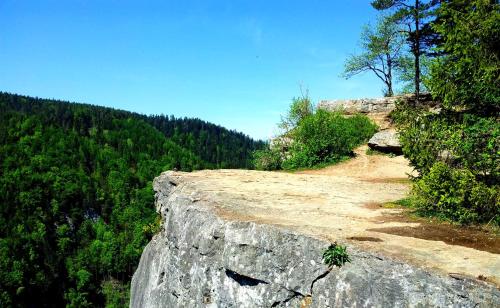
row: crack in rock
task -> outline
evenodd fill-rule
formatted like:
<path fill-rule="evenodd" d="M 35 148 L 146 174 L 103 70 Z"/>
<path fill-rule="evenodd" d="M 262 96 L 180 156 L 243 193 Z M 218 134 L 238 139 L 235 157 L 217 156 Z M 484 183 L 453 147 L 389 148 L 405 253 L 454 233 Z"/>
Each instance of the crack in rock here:
<path fill-rule="evenodd" d="M 326 271 L 314 279 L 311 283 L 310 288 L 310 293 L 312 297 L 313 292 L 313 288 L 315 283 L 320 280 L 326 277 L 332 270 L 332 269 L 330 266 Z"/>
<path fill-rule="evenodd" d="M 292 300 L 298 297 L 302 298 L 306 297 L 305 295 L 299 292 L 287 289 L 285 290 L 292 292 L 292 295 L 285 299 L 281 301 L 277 301 L 272 304 L 271 307 L 278 307 L 279 305 L 283 305 Z"/>

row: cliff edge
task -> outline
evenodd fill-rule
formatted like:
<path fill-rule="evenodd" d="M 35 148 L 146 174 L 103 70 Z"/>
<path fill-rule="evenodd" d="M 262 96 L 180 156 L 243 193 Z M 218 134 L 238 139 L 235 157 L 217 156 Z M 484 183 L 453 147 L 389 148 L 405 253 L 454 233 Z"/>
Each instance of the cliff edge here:
<path fill-rule="evenodd" d="M 156 206 L 163 219 L 162 229 L 146 247 L 132 281 L 131 307 L 398 307 L 431 306 L 495 307 L 500 304 L 500 258 L 497 238 L 490 238 L 490 246 L 477 246 L 447 239 L 419 235 L 426 226 L 419 222 L 406 219 L 399 209 L 380 207 L 382 203 L 403 198 L 408 190 L 405 173 L 411 171 L 403 157 L 369 156 L 359 154 L 356 159 L 325 169 L 298 174 L 236 170 L 201 171 L 192 173 L 166 172 L 155 179 Z M 347 246 L 352 262 L 340 267 L 329 268 L 322 263 L 322 252 L 334 240 Z M 455 229 L 451 228 L 443 233 L 453 233 Z"/>

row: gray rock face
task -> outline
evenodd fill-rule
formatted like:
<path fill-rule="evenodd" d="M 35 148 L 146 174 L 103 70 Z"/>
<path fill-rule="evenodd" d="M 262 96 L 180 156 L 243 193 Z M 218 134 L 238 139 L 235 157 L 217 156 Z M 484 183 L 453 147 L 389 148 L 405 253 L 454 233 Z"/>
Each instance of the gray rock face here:
<path fill-rule="evenodd" d="M 368 142 L 368 146 L 373 149 L 384 152 L 399 154 L 402 154 L 402 147 L 400 143 L 398 133 L 393 130 L 386 130 L 375 133 L 372 137 Z"/>
<path fill-rule="evenodd" d="M 162 231 L 154 237 L 144 250 L 139 266 L 132 279 L 130 307 L 422 307 L 426 306 L 483 307 L 499 306 L 500 300 L 500 291 L 489 285 L 475 280 L 456 278 L 428 271 L 402 262 L 361 250 L 349 244 L 348 252 L 352 261 L 340 268 L 328 268 L 321 262 L 322 251 L 330 244 L 325 241 L 269 225 L 223 219 L 217 212 L 217 208 L 206 195 L 183 192 L 182 179 L 170 173 L 165 173 L 155 179 L 156 205 L 163 218 Z"/>
<path fill-rule="evenodd" d="M 374 113 L 388 113 L 395 109 L 397 101 L 403 101 L 408 103 L 430 107 L 437 112 L 440 108 L 438 103 L 434 101 L 429 93 L 420 94 L 420 101 L 417 103 L 415 96 L 411 94 L 400 95 L 391 97 L 373 98 L 350 99 L 342 100 L 322 100 L 318 103 L 317 108 L 330 111 L 341 110 L 346 114 L 367 113 L 365 114 Z"/>
<path fill-rule="evenodd" d="M 319 102 L 317 106 L 318 108 L 330 111 L 341 110 L 346 114 L 365 113 L 387 113 L 393 110 L 398 99 L 404 99 L 404 96 L 400 97 L 394 96 L 396 97 L 372 98 L 355 99 L 345 100 L 323 100 Z"/>

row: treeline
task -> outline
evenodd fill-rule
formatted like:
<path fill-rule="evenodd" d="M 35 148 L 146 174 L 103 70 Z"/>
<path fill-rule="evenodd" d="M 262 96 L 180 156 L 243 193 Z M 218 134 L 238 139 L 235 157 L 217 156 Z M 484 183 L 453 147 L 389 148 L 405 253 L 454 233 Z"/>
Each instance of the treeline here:
<path fill-rule="evenodd" d="M 7 110 L 14 110 L 22 113 L 39 114 L 44 117 L 47 121 L 60 123 L 63 127 L 67 128 L 71 126 L 83 132 L 93 127 L 99 127 L 106 128 L 110 119 L 122 119 L 131 118 L 138 119 L 150 124 L 180 146 L 192 151 L 202 158 L 212 168 L 252 168 L 252 152 L 263 147 L 265 142 L 258 140 L 254 140 L 245 134 L 195 118 L 177 118 L 172 115 L 145 115 L 106 107 L 37 98 L 0 92 L 0 100 L 2 104 L 0 111 Z"/>
<path fill-rule="evenodd" d="M 252 151 L 263 147 L 264 141 L 256 141 L 245 135 L 236 131 L 228 130 L 220 126 L 209 123 L 199 119 L 181 118 L 170 117 L 162 115 L 146 116 L 143 119 L 165 134 L 165 136 L 169 138 L 178 144 L 198 154 L 204 160 L 218 168 L 253 168 L 251 157 Z"/>
<path fill-rule="evenodd" d="M 127 306 L 130 280 L 144 247 L 159 227 L 159 219 L 154 209 L 154 196 L 151 185 L 152 179 L 164 170 L 175 169 L 187 171 L 205 168 L 228 167 L 249 168 L 248 152 L 261 145 L 248 137 L 199 120 L 152 117 L 102 107 L 33 98 L 0 92 L 0 306 L 49 307 L 66 305 L 72 307 Z M 216 148 L 218 154 L 212 156 L 203 152 Z"/>

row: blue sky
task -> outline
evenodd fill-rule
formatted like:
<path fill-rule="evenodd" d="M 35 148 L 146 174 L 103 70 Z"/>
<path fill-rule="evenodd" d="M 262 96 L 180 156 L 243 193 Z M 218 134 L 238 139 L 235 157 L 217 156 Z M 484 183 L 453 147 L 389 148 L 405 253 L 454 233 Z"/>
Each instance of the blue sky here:
<path fill-rule="evenodd" d="M 299 84 L 308 89 L 314 103 L 322 99 L 372 97 L 381 96 L 382 83 L 369 73 L 346 80 L 340 77 L 346 57 L 358 49 L 358 40 L 362 25 L 375 20 L 377 12 L 364 0 L 340 1 L 288 0 L 166 1 L 88 0 L 30 1 L 0 0 L 0 91 L 102 105 L 148 114 L 172 114 L 176 116 L 196 117 L 240 131 L 256 138 L 267 139 L 276 132 L 275 128 L 281 114 L 285 113 L 292 97 L 300 95 Z"/>

